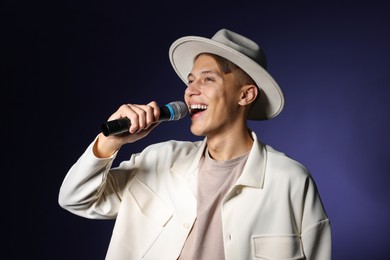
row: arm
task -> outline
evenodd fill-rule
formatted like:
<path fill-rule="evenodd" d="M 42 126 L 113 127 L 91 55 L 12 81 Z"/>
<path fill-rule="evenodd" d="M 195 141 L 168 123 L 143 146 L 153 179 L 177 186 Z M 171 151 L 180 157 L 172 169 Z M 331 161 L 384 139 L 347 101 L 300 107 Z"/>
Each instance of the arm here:
<path fill-rule="evenodd" d="M 117 153 L 108 158 L 99 158 L 94 155 L 93 150 L 97 140 L 90 144 L 86 150 L 73 166 L 69 170 L 62 183 L 59 193 L 58 202 L 61 207 L 75 214 L 88 218 L 115 218 L 120 202 L 120 190 L 124 188 L 113 184 L 118 183 L 126 183 L 123 181 L 115 181 L 109 173 L 112 163 Z"/>
<path fill-rule="evenodd" d="M 159 116 L 160 112 L 159 108 L 156 102 L 152 102 L 146 105 L 123 105 L 108 119 L 111 120 L 123 117 L 128 117 L 132 123 L 129 130 L 130 134 L 124 134 L 107 137 L 100 133 L 92 144 L 91 143 L 83 154 L 69 170 L 61 186 L 58 201 L 61 207 L 68 210 L 73 213 L 88 218 L 115 218 L 121 202 L 121 195 L 123 190 L 132 177 L 132 168 L 136 155 L 133 155 L 129 161 L 121 168 L 113 170 L 111 168 L 113 161 L 122 145 L 134 142 L 146 136 L 157 124 L 155 124 Z"/>
<path fill-rule="evenodd" d="M 309 177 L 306 184 L 306 191 L 304 203 L 304 209 L 302 227 L 302 232 L 301 236 L 305 255 L 308 260 L 331 260 L 331 252 L 332 248 L 331 237 L 331 230 L 330 221 L 327 216 L 314 181 Z"/>

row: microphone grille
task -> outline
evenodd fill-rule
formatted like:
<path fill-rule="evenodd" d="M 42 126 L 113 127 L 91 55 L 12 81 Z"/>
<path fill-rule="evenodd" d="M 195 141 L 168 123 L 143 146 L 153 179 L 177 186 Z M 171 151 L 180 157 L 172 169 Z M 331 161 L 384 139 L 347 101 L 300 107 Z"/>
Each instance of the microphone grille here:
<path fill-rule="evenodd" d="M 187 106 L 184 102 L 180 101 L 176 101 L 174 102 L 170 102 L 169 104 L 173 111 L 173 118 L 170 120 L 178 120 L 183 118 L 187 115 L 188 111 L 188 107 Z"/>

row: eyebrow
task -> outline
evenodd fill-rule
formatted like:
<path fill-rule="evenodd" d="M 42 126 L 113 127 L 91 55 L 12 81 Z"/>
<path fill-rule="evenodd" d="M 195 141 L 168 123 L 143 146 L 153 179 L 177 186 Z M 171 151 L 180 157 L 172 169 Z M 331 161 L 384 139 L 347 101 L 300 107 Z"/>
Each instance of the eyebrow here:
<path fill-rule="evenodd" d="M 214 71 L 210 70 L 207 70 L 203 71 L 200 73 L 202 76 L 210 74 L 216 75 L 216 76 L 220 77 L 222 76 L 218 73 Z M 189 73 L 187 77 L 187 79 L 192 76 L 194 77 L 195 76 L 191 73 Z"/>

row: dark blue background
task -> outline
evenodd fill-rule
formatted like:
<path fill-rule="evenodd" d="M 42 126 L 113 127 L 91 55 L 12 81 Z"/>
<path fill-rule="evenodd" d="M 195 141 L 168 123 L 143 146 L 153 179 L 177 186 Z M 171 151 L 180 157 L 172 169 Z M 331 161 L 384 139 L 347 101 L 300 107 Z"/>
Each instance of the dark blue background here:
<path fill-rule="evenodd" d="M 67 171 L 100 130 L 100 125 L 123 103 L 144 103 L 154 99 L 162 104 L 183 98 L 184 86 L 171 67 L 168 57 L 169 45 L 178 38 L 189 34 L 210 37 L 218 30 L 224 27 L 248 36 L 261 44 L 268 58 L 269 70 L 285 92 L 286 108 L 275 120 L 249 123 L 263 141 L 303 163 L 312 173 L 332 223 L 334 259 L 386 259 L 390 257 L 389 191 L 390 143 L 389 135 L 390 25 L 389 8 L 379 2 L 329 2 L 321 4 L 312 2 L 268 3 L 239 1 L 214 3 L 188 2 L 169 3 L 133 2 L 120 3 L 108 1 L 85 5 L 81 2 L 30 3 L 1 8 L 1 42 L 3 153 L 3 222 L 10 259 L 47 259 L 104 259 L 114 222 L 85 219 L 71 214 L 59 207 L 57 201 L 59 188 Z M 123 148 L 116 163 L 151 143 L 171 139 L 198 140 L 189 132 L 189 118 L 162 124 L 146 139 Z"/>

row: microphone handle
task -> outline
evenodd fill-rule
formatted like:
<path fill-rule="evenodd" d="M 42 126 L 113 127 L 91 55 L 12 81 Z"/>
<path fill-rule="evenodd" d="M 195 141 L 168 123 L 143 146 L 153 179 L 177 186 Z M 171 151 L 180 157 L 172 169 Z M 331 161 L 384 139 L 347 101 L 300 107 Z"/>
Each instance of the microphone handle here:
<path fill-rule="evenodd" d="M 130 119 L 126 117 L 118 119 L 115 120 L 112 120 L 102 124 L 101 127 L 102 133 L 106 136 L 112 135 L 116 135 L 130 131 L 129 130 L 129 128 L 131 124 L 130 121 Z"/>
<path fill-rule="evenodd" d="M 121 118 L 103 123 L 101 126 L 102 133 L 106 136 L 112 135 L 116 135 L 128 132 L 131 124 L 130 120 L 126 117 L 122 118 Z M 164 106 L 160 107 L 160 116 L 158 121 L 166 121 L 173 120 L 174 111 L 167 105 Z"/>

